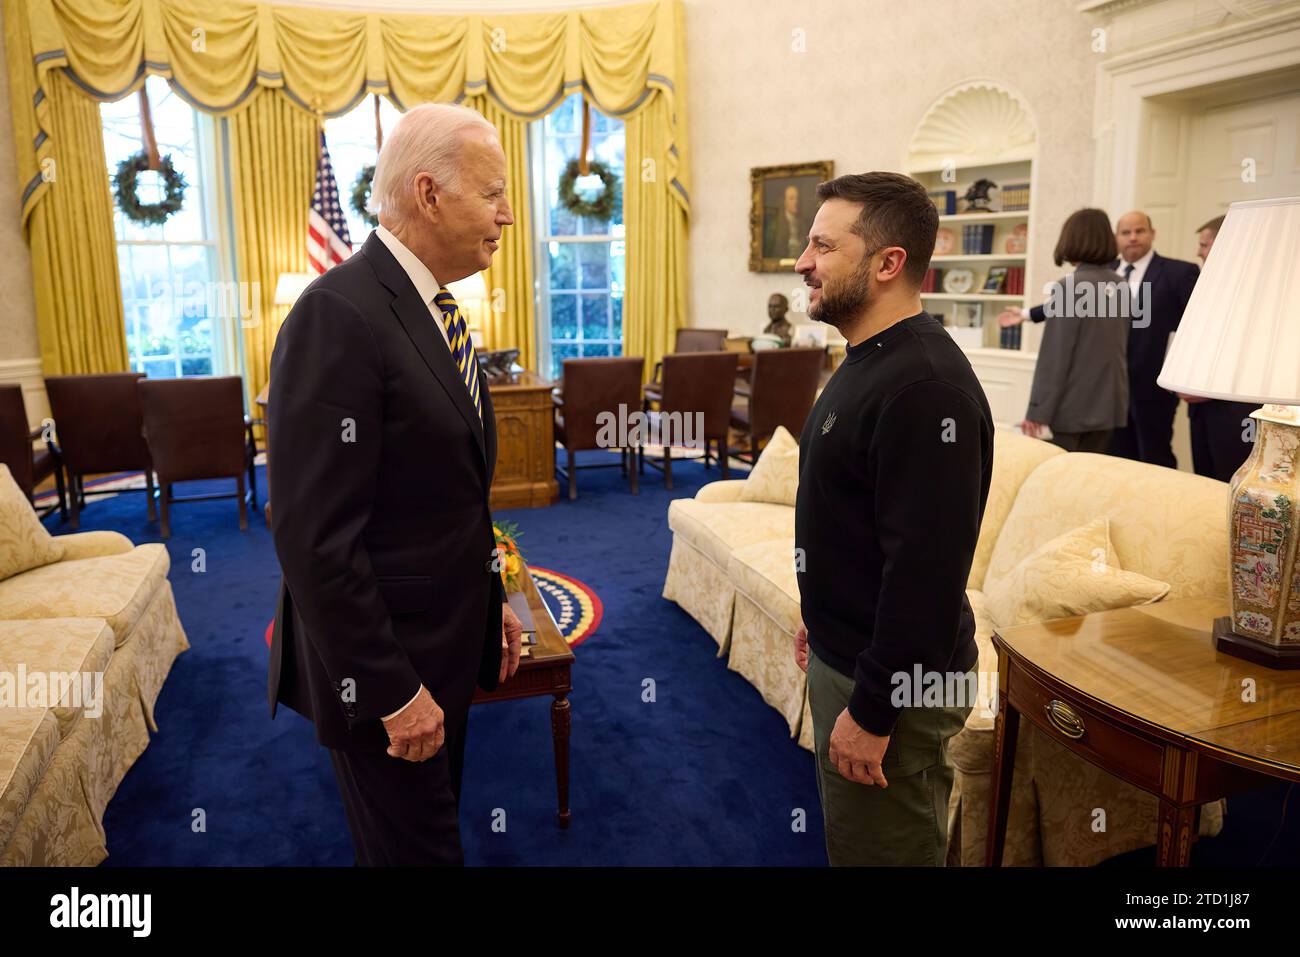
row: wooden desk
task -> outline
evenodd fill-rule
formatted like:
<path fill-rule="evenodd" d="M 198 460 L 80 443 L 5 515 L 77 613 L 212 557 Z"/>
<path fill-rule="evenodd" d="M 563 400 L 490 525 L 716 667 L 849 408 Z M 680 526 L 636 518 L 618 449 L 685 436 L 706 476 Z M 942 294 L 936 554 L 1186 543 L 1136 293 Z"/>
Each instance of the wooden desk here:
<path fill-rule="evenodd" d="M 522 659 L 515 675 L 499 685 L 494 692 L 475 691 L 474 704 L 550 695 L 554 698 L 551 707 L 551 721 L 558 802 L 558 823 L 561 828 L 568 828 L 570 821 L 569 786 L 570 708 L 568 697 L 571 691 L 571 669 L 576 657 L 559 631 L 530 576 L 525 576 L 526 581 L 524 590 L 537 631 L 537 643 L 531 646 L 530 656 Z"/>
<path fill-rule="evenodd" d="M 1227 597 L 1178 600 L 1005 629 L 992 637 L 999 656 L 999 703 L 986 864 L 1000 865 L 1005 839 L 1019 722 L 1022 714 L 1044 733 L 1089 762 L 1160 798 L 1157 844 L 1159 866 L 1187 866 L 1195 833 L 1196 811 L 1201 804 L 1262 785 L 1262 776 L 1300 782 L 1300 672 L 1274 670 L 1216 652 L 1210 626 L 1214 618 L 1228 613 Z M 1246 678 L 1254 683 L 1254 701 L 1243 701 Z"/>
<path fill-rule="evenodd" d="M 496 421 L 498 451 L 489 504 L 493 510 L 521 507 L 546 507 L 558 500 L 559 490 L 555 469 L 554 414 L 551 396 L 553 383 L 528 370 L 509 379 L 490 383 L 489 388 Z"/>

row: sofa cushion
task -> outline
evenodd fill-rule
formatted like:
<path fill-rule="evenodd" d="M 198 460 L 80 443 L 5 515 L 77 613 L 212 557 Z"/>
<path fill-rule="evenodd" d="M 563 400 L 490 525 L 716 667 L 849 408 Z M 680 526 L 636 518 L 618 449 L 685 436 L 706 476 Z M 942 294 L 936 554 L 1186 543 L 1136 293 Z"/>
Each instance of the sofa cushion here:
<path fill-rule="evenodd" d="M 14 479 L 7 466 L 0 462 L 0 581 L 59 560 L 63 552 L 62 546 L 51 536 L 41 523 L 27 498 Z"/>
<path fill-rule="evenodd" d="M 1168 594 L 1170 585 L 1118 567 L 1109 532 L 1109 520 L 1103 515 L 1091 522 L 1046 542 L 985 590 L 988 614 L 996 627 L 1004 627 L 1070 617 L 1158 601 Z"/>
<path fill-rule="evenodd" d="M 800 599 L 793 553 L 793 539 L 774 539 L 737 548 L 731 555 L 728 573 L 735 587 L 793 636 L 801 622 Z"/>
<path fill-rule="evenodd" d="M 1110 456 L 1090 453 L 1068 453 L 1045 461 L 1026 478 L 997 539 L 985 581 L 985 591 L 1045 542 L 1103 515 L 1109 519 L 1110 536 L 1120 567 L 1170 584 L 1168 599 L 1211 595 L 1229 597 L 1227 546 L 1228 487 L 1225 483 L 1184 472 Z"/>
<path fill-rule="evenodd" d="M 0 686 L 0 850 L 7 844 L 30 799 L 48 768 L 60 740 L 58 721 L 49 710 L 40 708 L 23 708 L 8 706 L 3 703 L 5 694 L 12 690 Z"/>
<path fill-rule="evenodd" d="M 115 648 L 114 633 L 104 620 L 84 618 L 54 618 L 41 620 L 0 621 L 0 673 L 18 674 L 21 665 L 29 679 L 41 675 L 41 687 L 47 699 L 37 702 L 27 698 L 25 704 L 47 708 L 53 713 L 59 725 L 61 737 L 66 738 L 83 713 L 91 717 L 101 717 L 103 706 L 103 676 Z"/>
<path fill-rule="evenodd" d="M 103 618 L 114 631 L 116 646 L 121 647 L 156 590 L 165 579 L 169 568 L 169 555 L 164 545 L 152 543 L 139 546 L 126 553 L 58 563 L 31 570 L 0 583 L 0 620 L 64 618 Z"/>
<path fill-rule="evenodd" d="M 671 530 L 684 538 L 723 569 L 727 569 L 730 556 L 735 549 L 758 542 L 784 538 L 790 542 L 790 560 L 793 561 L 794 509 L 786 506 L 754 502 L 709 503 L 693 499 L 676 499 L 669 504 L 668 521 Z"/>
<path fill-rule="evenodd" d="M 740 497 L 742 501 L 765 502 L 793 507 L 796 501 L 799 471 L 799 443 L 783 426 L 778 426 L 757 460 L 742 488 Z"/>
<path fill-rule="evenodd" d="M 1016 431 L 997 429 L 994 435 L 993 474 L 968 581 L 968 588 L 977 589 L 985 587 L 988 565 L 998 537 L 1022 484 L 1032 471 L 1049 458 L 1065 454 L 1064 450 L 1048 442 L 1027 437 Z"/>

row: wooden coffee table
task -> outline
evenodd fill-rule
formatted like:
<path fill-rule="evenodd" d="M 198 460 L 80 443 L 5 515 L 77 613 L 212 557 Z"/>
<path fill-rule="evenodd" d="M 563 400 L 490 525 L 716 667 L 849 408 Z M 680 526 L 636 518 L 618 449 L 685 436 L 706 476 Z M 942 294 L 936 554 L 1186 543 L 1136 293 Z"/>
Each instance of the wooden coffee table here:
<path fill-rule="evenodd" d="M 1017 734 L 1022 715 L 1053 740 L 1106 771 L 1158 797 L 1157 865 L 1187 866 L 1199 805 L 1262 785 L 1267 777 L 1300 783 L 1300 672 L 1266 668 L 1215 650 L 1212 620 L 1227 613 L 1227 599 L 1198 598 L 1164 602 L 997 630 L 992 639 L 999 656 L 999 696 L 986 865 L 1001 864 L 1011 793 Z"/>
<path fill-rule="evenodd" d="M 551 726 L 554 750 L 558 806 L 558 825 L 566 829 L 570 822 L 569 792 L 570 708 L 568 697 L 571 691 L 571 669 L 575 656 L 560 632 L 538 591 L 531 575 L 524 575 L 524 592 L 536 627 L 537 643 L 530 646 L 530 656 L 521 658 L 517 673 L 503 682 L 492 693 L 477 689 L 473 700 L 475 704 L 551 695 Z"/>

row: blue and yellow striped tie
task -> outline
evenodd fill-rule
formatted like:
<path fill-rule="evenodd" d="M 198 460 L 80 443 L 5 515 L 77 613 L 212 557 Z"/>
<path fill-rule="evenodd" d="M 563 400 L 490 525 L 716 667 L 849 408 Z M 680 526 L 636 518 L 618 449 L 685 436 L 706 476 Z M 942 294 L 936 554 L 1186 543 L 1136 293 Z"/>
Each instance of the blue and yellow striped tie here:
<path fill-rule="evenodd" d="M 441 287 L 434 298 L 434 302 L 442 310 L 451 352 L 469 393 L 472 402 L 482 420 L 482 412 L 476 356 L 467 326 L 452 295 L 446 287 Z"/>

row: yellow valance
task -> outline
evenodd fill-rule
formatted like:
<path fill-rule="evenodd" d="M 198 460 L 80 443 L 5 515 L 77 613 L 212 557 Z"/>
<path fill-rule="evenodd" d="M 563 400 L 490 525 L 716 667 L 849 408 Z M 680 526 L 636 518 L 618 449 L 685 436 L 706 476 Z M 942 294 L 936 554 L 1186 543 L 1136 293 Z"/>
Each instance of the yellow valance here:
<path fill-rule="evenodd" d="M 657 92 L 665 98 L 669 123 L 665 178 L 684 213 L 688 205 L 685 110 L 679 94 L 685 75 L 681 0 L 666 0 L 544 14 L 433 15 L 335 10 L 207 0 L 9 0 L 5 3 L 9 56 L 22 55 L 29 67 L 10 62 L 11 79 L 23 79 L 12 92 L 24 221 L 49 187 L 41 162 L 54 155 L 48 73 L 61 68 L 92 97 L 115 100 L 138 88 L 146 74 L 161 75 L 200 110 L 222 114 L 244 109 L 259 86 L 279 89 L 303 109 L 329 116 L 345 113 L 368 93 L 387 93 L 402 109 L 421 102 L 455 102 L 486 93 L 510 114 L 529 119 L 546 114 L 573 91 L 581 88 L 601 111 L 617 117 L 635 113 Z M 24 25 L 7 22 L 14 13 L 27 16 Z"/>

